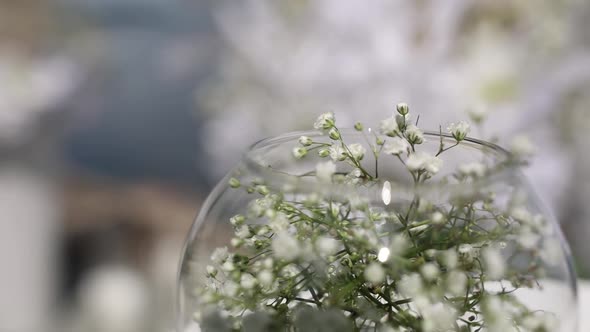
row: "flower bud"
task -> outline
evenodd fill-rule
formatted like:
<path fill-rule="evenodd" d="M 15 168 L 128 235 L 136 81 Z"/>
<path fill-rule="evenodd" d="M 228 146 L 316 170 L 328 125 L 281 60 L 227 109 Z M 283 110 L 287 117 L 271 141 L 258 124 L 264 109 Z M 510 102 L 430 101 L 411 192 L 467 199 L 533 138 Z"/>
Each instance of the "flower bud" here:
<path fill-rule="evenodd" d="M 339 140 L 340 138 L 341 137 L 339 132 L 334 128 L 331 128 L 329 132 L 329 137 L 334 140 Z"/>
<path fill-rule="evenodd" d="M 407 104 L 405 103 L 398 103 L 396 106 L 397 111 L 399 114 L 404 116 L 408 114 L 409 112 L 409 108 Z"/>

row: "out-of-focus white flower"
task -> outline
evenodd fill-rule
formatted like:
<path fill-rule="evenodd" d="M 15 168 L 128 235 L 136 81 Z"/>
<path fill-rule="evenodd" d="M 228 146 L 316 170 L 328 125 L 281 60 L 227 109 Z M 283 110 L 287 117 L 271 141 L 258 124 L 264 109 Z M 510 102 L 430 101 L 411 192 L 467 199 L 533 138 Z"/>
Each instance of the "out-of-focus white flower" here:
<path fill-rule="evenodd" d="M 526 317 L 522 320 L 522 324 L 527 330 L 532 331 L 559 331 L 559 321 L 555 316 L 548 313 L 535 313 L 537 314 L 530 315 Z"/>
<path fill-rule="evenodd" d="M 512 141 L 510 145 L 510 151 L 517 157 L 524 158 L 532 156 L 535 153 L 536 149 L 528 137 L 521 135 L 515 137 Z"/>
<path fill-rule="evenodd" d="M 332 161 L 329 161 L 325 162 L 321 162 L 316 165 L 316 176 L 320 182 L 331 182 L 332 176 L 336 171 L 336 165 Z"/>
<path fill-rule="evenodd" d="M 257 283 L 257 279 L 253 276 L 251 274 L 245 273 L 241 275 L 240 282 L 241 287 L 245 289 L 252 289 Z"/>
<path fill-rule="evenodd" d="M 349 145 L 348 144 L 348 149 L 354 159 L 359 160 L 363 159 L 365 152 L 366 154 L 366 150 L 361 144 L 357 143 L 354 143 Z"/>
<path fill-rule="evenodd" d="M 453 269 L 457 266 L 459 261 L 459 257 L 456 251 L 452 249 L 451 249 L 444 251 L 441 255 L 440 260 L 442 264 L 449 269 Z"/>
<path fill-rule="evenodd" d="M 434 303 L 422 308 L 421 313 L 424 319 L 422 323 L 422 327 L 424 332 L 446 331 L 453 330 L 456 323 L 457 317 L 457 311 L 452 307 L 444 303 Z"/>
<path fill-rule="evenodd" d="M 297 240 L 292 236 L 286 232 L 279 233 L 273 238 L 271 247 L 272 247 L 275 256 L 279 258 L 287 261 L 291 261 L 297 258 L 301 251 L 301 247 Z"/>
<path fill-rule="evenodd" d="M 330 129 L 334 126 L 335 122 L 334 112 L 328 112 L 320 115 L 316 120 L 314 124 L 314 128 L 317 129 L 322 130 L 326 130 Z"/>
<path fill-rule="evenodd" d="M 330 158 L 335 161 L 341 161 L 345 159 L 346 159 L 346 152 L 341 146 L 337 145 L 332 145 L 331 147 L 330 145 L 329 152 Z"/>
<path fill-rule="evenodd" d="M 492 247 L 486 247 L 482 252 L 482 256 L 487 276 L 492 280 L 498 280 L 504 277 L 504 275 L 506 268 L 505 262 L 499 249 Z"/>
<path fill-rule="evenodd" d="M 478 162 L 473 162 L 471 163 L 463 164 L 458 167 L 460 173 L 466 176 L 483 177 L 487 171 L 487 167 L 482 163 Z"/>
<path fill-rule="evenodd" d="M 439 225 L 444 223 L 445 221 L 445 217 L 441 212 L 437 211 L 432 214 L 431 219 L 434 224 L 439 224 Z"/>
<path fill-rule="evenodd" d="M 399 291 L 403 294 L 410 297 L 414 297 L 420 295 L 423 291 L 423 283 L 422 279 L 420 275 L 416 273 L 409 273 L 411 274 L 404 275 L 401 279 L 399 283 Z"/>
<path fill-rule="evenodd" d="M 489 112 L 488 109 L 483 106 L 479 105 L 474 107 L 470 107 L 467 112 L 467 113 L 471 120 L 477 124 L 482 123 L 488 115 Z"/>
<path fill-rule="evenodd" d="M 432 263 L 426 263 L 420 268 L 420 272 L 421 272 L 425 280 L 430 281 L 434 281 L 438 276 L 440 271 L 436 265 Z"/>
<path fill-rule="evenodd" d="M 374 262 L 369 264 L 366 268 L 364 272 L 364 276 L 367 281 L 373 284 L 379 284 L 385 280 L 385 271 L 381 265 L 381 264 Z"/>
<path fill-rule="evenodd" d="M 453 270 L 448 273 L 446 280 L 447 289 L 452 295 L 457 296 L 463 296 L 465 295 L 468 279 L 465 273 Z"/>
<path fill-rule="evenodd" d="M 399 155 L 405 152 L 409 149 L 409 145 L 407 141 L 404 139 L 398 137 L 394 137 L 391 141 L 387 141 L 384 146 L 382 151 L 386 154 L 395 155 Z"/>
<path fill-rule="evenodd" d="M 316 241 L 316 247 L 320 255 L 324 257 L 330 256 L 331 255 L 335 253 L 338 249 L 339 242 L 336 240 L 332 238 L 324 236 L 320 236 Z"/>
<path fill-rule="evenodd" d="M 257 276 L 258 282 L 264 287 L 270 287 L 272 284 L 274 277 L 272 272 L 266 269 L 260 271 Z"/>
<path fill-rule="evenodd" d="M 405 136 L 410 143 L 415 144 L 422 144 L 424 141 L 424 135 L 422 130 L 416 126 L 414 125 L 408 125 L 404 133 Z"/>
<path fill-rule="evenodd" d="M 223 263 L 228 257 L 229 253 L 227 247 L 219 247 L 221 248 L 216 248 L 213 252 L 211 256 L 211 259 L 214 263 L 219 264 Z"/>
<path fill-rule="evenodd" d="M 439 172 L 443 164 L 442 159 L 423 152 L 418 152 L 410 155 L 406 161 L 407 168 L 411 171 L 417 171 L 424 170 L 428 172 L 433 175 Z"/>
<path fill-rule="evenodd" d="M 470 131 L 470 125 L 466 121 L 462 121 L 456 124 L 452 122 L 447 129 L 457 141 L 461 141 L 465 139 L 469 133 Z"/>
<path fill-rule="evenodd" d="M 498 332 L 513 331 L 512 315 L 504 302 L 499 297 L 495 296 L 490 296 L 485 299 L 482 303 L 482 310 L 483 314 L 486 319 L 487 331 L 492 332 Z"/>
<path fill-rule="evenodd" d="M 243 239 L 247 238 L 251 236 L 251 233 L 249 227 L 246 225 L 241 225 L 236 229 L 235 233 L 238 238 Z"/>
<path fill-rule="evenodd" d="M 380 129 L 381 133 L 388 136 L 393 137 L 399 132 L 399 128 L 397 123 L 394 117 L 390 117 L 381 121 L 380 125 Z"/>

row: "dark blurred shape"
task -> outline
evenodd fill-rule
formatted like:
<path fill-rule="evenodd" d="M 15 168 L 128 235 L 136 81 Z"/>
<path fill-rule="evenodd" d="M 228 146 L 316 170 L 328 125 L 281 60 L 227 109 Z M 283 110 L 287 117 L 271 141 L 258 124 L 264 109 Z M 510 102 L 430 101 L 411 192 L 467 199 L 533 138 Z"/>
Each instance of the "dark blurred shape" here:
<path fill-rule="evenodd" d="M 67 106 L 74 116 L 65 143 L 66 157 L 75 167 L 102 175 L 117 177 L 125 181 L 139 181 L 150 179 L 177 184 L 193 190 L 208 187 L 206 162 L 200 140 L 201 125 L 195 107 L 194 89 L 209 73 L 215 62 L 215 47 L 209 39 L 212 27 L 207 1 L 192 2 L 180 1 L 62 1 L 70 16 L 87 23 L 75 39 L 91 38 L 100 46 L 93 55 L 86 82 L 80 86 L 78 94 Z"/>

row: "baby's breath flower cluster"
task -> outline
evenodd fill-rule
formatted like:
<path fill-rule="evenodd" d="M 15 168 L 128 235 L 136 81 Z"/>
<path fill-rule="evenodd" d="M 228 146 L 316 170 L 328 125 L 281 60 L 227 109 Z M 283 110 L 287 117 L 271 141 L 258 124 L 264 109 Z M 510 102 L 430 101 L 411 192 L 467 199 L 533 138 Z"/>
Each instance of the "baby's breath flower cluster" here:
<path fill-rule="evenodd" d="M 302 193 L 275 190 L 260 180 L 243 181 L 237 177 L 230 178 L 229 185 L 234 190 L 244 190 L 253 197 L 246 211 L 229 219 L 233 229 L 232 248 L 220 247 L 213 252 L 204 271 L 208 283 L 196 291 L 204 306 L 195 316 L 204 331 L 437 331 L 492 332 L 516 331 L 543 332 L 555 331 L 559 323 L 552 314 L 527 308 L 514 294 L 518 289 L 538 287 L 538 279 L 544 275 L 543 263 L 559 261 L 559 244 L 541 240 L 548 229 L 543 217 L 528 210 L 522 193 L 516 191 L 507 206 L 497 203 L 494 192 L 480 192 L 455 199 L 447 204 L 433 204 L 416 192 L 407 203 L 391 204 L 392 184 L 379 178 L 377 162 L 385 157 L 401 163 L 417 187 L 437 176 L 445 166 L 443 155 L 466 140 L 471 126 L 463 121 L 449 126 L 447 137 L 455 141 L 446 146 L 441 129 L 439 151 L 431 154 L 419 148 L 426 140 L 424 132 L 412 120 L 408 104 L 397 104 L 396 114 L 380 122 L 380 133 L 371 132 L 358 122 L 354 127 L 356 131 L 373 135 L 373 143 L 345 142 L 333 113 L 321 114 L 313 125 L 330 139 L 319 141 L 315 137 L 301 136 L 292 152 L 294 159 L 304 159 L 314 154 L 322 159 L 308 175 L 324 185 L 343 184 L 361 188 L 382 187 L 384 206 L 378 207 L 361 195 L 336 195 L 324 192 Z M 442 181 L 473 182 L 506 165 L 488 166 L 478 161 L 461 165 Z M 533 151 L 526 141 L 517 140 L 513 148 L 525 156 Z M 374 156 L 375 171 L 363 163 L 368 152 Z"/>

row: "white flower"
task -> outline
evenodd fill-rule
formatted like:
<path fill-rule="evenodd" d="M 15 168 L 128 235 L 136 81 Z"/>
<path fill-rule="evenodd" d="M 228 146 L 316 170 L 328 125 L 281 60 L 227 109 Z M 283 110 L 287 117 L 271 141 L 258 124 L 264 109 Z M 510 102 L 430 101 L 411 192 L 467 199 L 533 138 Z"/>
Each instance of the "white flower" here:
<path fill-rule="evenodd" d="M 461 141 L 464 140 L 469 133 L 470 131 L 470 125 L 466 121 L 462 121 L 456 124 L 452 122 L 447 129 L 457 141 Z"/>
<path fill-rule="evenodd" d="M 241 275 L 240 284 L 242 288 L 247 289 L 251 289 L 256 285 L 257 281 L 257 279 L 253 276 L 251 274 L 245 273 Z"/>
<path fill-rule="evenodd" d="M 423 131 L 416 126 L 414 125 L 408 125 L 404 133 L 404 134 L 408 141 L 412 144 L 422 144 L 424 141 L 424 136 Z"/>
<path fill-rule="evenodd" d="M 426 263 L 421 267 L 420 271 L 424 277 L 425 280 L 430 281 L 434 281 L 438 276 L 440 271 L 436 265 L 432 263 Z"/>
<path fill-rule="evenodd" d="M 459 261 L 459 257 L 456 251 L 452 249 L 451 249 L 444 251 L 441 255 L 440 260 L 443 265 L 449 269 L 453 269 L 457 266 Z"/>
<path fill-rule="evenodd" d="M 524 158 L 529 157 L 534 154 L 536 149 L 528 137 L 520 135 L 515 137 L 512 141 L 510 145 L 510 150 L 516 157 L 520 158 Z"/>
<path fill-rule="evenodd" d="M 316 165 L 316 176 L 320 182 L 331 182 L 332 178 L 332 176 L 335 172 L 336 170 L 336 166 L 332 161 L 329 161 L 325 162 L 321 162 Z"/>
<path fill-rule="evenodd" d="M 396 107 L 397 112 L 401 115 L 407 115 L 409 112 L 409 106 L 405 103 L 402 102 L 397 104 Z"/>
<path fill-rule="evenodd" d="M 227 280 L 227 281 L 223 283 L 223 293 L 228 296 L 231 297 L 233 297 L 237 295 L 239 287 L 238 286 L 236 283 L 230 280 Z"/>
<path fill-rule="evenodd" d="M 442 159 L 428 154 L 423 152 L 418 152 L 410 155 L 406 161 L 407 168 L 411 171 L 418 171 L 425 170 L 431 174 L 435 174 L 439 172 L 441 167 L 443 163 Z"/>
<path fill-rule="evenodd" d="M 308 146 L 312 144 L 313 142 L 311 138 L 307 136 L 300 136 L 299 140 L 298 140 L 300 144 L 304 146 Z"/>
<path fill-rule="evenodd" d="M 338 250 L 339 243 L 338 241 L 334 239 L 329 237 L 321 236 L 316 241 L 316 249 L 318 250 L 319 254 L 325 257 L 332 255 Z"/>
<path fill-rule="evenodd" d="M 366 151 L 366 150 L 361 144 L 357 143 L 353 143 L 353 144 L 348 145 L 348 149 L 353 158 L 357 160 L 362 160 Z"/>
<path fill-rule="evenodd" d="M 396 121 L 394 117 L 390 117 L 381 121 L 380 125 L 380 129 L 381 133 L 388 136 L 393 137 L 399 132 L 399 128 Z"/>
<path fill-rule="evenodd" d="M 441 212 L 437 211 L 432 214 L 431 219 L 433 223 L 439 225 L 444 223 L 445 221 L 445 217 Z"/>
<path fill-rule="evenodd" d="M 308 152 L 306 148 L 304 147 L 295 147 L 292 151 L 293 156 L 297 159 L 300 159 L 304 157 L 307 153 Z"/>
<path fill-rule="evenodd" d="M 482 311 L 486 321 L 487 327 L 487 332 L 498 332 L 513 331 L 513 326 L 511 320 L 512 320 L 512 316 L 509 310 L 506 305 L 501 299 L 496 296 L 488 296 L 482 303 Z"/>
<path fill-rule="evenodd" d="M 498 280 L 504 277 L 505 269 L 506 269 L 505 262 L 499 250 L 495 248 L 491 247 L 487 247 L 481 252 L 487 276 L 493 280 Z"/>
<path fill-rule="evenodd" d="M 238 238 L 243 239 L 250 237 L 251 235 L 249 227 L 246 225 L 242 225 L 237 228 L 235 233 Z"/>
<path fill-rule="evenodd" d="M 487 117 L 489 112 L 488 109 L 482 106 L 478 106 L 476 107 L 470 108 L 467 112 L 471 120 L 476 123 L 481 123 Z"/>
<path fill-rule="evenodd" d="M 415 273 L 411 273 L 403 276 L 399 282 L 399 291 L 403 294 L 410 297 L 414 297 L 420 295 L 423 290 L 423 284 L 422 279 L 419 274 Z"/>
<path fill-rule="evenodd" d="M 268 270 L 265 269 L 265 270 L 260 271 L 257 276 L 258 282 L 264 287 L 270 287 L 272 284 L 274 278 L 272 272 Z"/>
<path fill-rule="evenodd" d="M 214 263 L 219 264 L 223 263 L 228 257 L 229 255 L 227 247 L 219 247 L 221 248 L 216 248 L 213 252 L 211 256 L 211 259 Z"/>
<path fill-rule="evenodd" d="M 522 321 L 522 326 L 526 328 L 529 331 L 559 331 L 559 322 L 555 316 L 547 313 L 537 313 L 526 317 Z"/>
<path fill-rule="evenodd" d="M 423 331 L 426 332 L 445 331 L 454 330 L 454 325 L 458 317 L 457 311 L 452 307 L 444 303 L 434 303 L 428 305 L 424 308 L 422 308 L 421 313 L 424 319 L 422 325 Z"/>
<path fill-rule="evenodd" d="M 373 262 L 369 264 L 366 268 L 364 272 L 364 276 L 367 281 L 373 284 L 379 284 L 385 280 L 385 271 L 381 265 L 381 264 Z"/>
<path fill-rule="evenodd" d="M 458 248 L 458 252 L 460 260 L 463 262 L 468 264 L 472 262 L 477 257 L 477 253 L 475 249 L 469 244 L 461 244 Z"/>
<path fill-rule="evenodd" d="M 342 161 L 346 159 L 346 156 L 345 151 L 341 146 L 337 145 L 334 145 L 329 148 L 329 154 L 332 160 L 337 161 Z"/>
<path fill-rule="evenodd" d="M 316 120 L 314 124 L 314 128 L 317 129 L 321 130 L 325 130 L 329 129 L 333 127 L 335 123 L 335 117 L 333 112 L 326 112 L 328 113 L 321 114 Z"/>
<path fill-rule="evenodd" d="M 479 162 L 473 162 L 471 163 L 463 164 L 458 167 L 460 173 L 463 175 L 467 176 L 482 177 L 485 175 L 486 171 L 487 170 L 485 165 Z"/>
<path fill-rule="evenodd" d="M 383 152 L 386 154 L 395 155 L 399 155 L 407 151 L 409 147 L 409 146 L 408 142 L 404 139 L 398 137 L 394 137 L 391 141 L 389 141 L 385 144 L 383 148 Z"/>
<path fill-rule="evenodd" d="M 206 267 L 207 274 L 210 276 L 215 277 L 216 273 L 217 275 L 217 270 L 214 266 L 208 265 Z"/>
<path fill-rule="evenodd" d="M 279 258 L 287 261 L 291 261 L 295 259 L 299 256 L 301 249 L 300 245 L 296 239 L 286 232 L 280 232 L 273 238 L 271 246 L 275 256 Z"/>
<path fill-rule="evenodd" d="M 536 248 L 540 239 L 540 235 L 539 235 L 535 233 L 528 227 L 521 227 L 517 240 L 521 247 L 528 250 L 531 250 Z"/>
<path fill-rule="evenodd" d="M 398 235 L 393 236 L 391 240 L 389 247 L 391 255 L 402 256 L 409 247 L 409 241 L 405 236 L 401 234 L 396 234 Z"/>
<path fill-rule="evenodd" d="M 446 280 L 446 285 L 449 293 L 455 296 L 465 296 L 466 289 L 468 281 L 468 279 L 465 273 L 453 270 L 448 273 Z"/>

